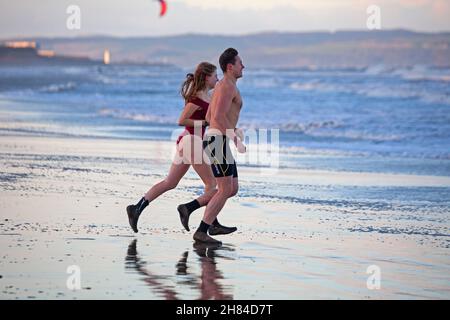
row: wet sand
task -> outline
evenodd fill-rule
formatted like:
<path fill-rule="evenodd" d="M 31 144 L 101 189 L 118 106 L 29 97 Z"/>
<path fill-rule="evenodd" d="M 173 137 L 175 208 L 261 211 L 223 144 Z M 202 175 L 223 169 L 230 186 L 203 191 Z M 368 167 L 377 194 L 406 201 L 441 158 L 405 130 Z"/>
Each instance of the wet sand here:
<path fill-rule="evenodd" d="M 450 299 L 449 211 L 416 212 L 405 207 L 398 216 L 394 201 L 378 208 L 345 200 L 335 204 L 320 200 L 320 195 L 336 187 L 372 186 L 386 188 L 398 186 L 438 188 L 450 186 L 450 178 L 389 174 L 312 171 L 280 168 L 276 176 L 261 173 L 259 168 L 241 166 L 239 170 L 241 188 L 239 196 L 228 201 L 219 219 L 224 225 L 237 225 L 238 231 L 231 235 L 219 236 L 224 243 L 219 249 L 194 246 L 192 234 L 181 227 L 176 209 L 178 204 L 189 201 L 202 191 L 202 184 L 193 171 L 189 172 L 176 189 L 165 194 L 150 205 L 141 216 L 138 235 L 129 229 L 125 211 L 126 204 L 134 203 L 152 184 L 165 177 L 173 150 L 173 142 L 10 136 L 0 138 L 0 243 L 1 249 L 0 276 L 0 299 L 418 299 Z M 367 285 L 368 266 L 377 266 L 381 273 L 380 289 L 370 290 Z M 72 290 L 67 287 L 71 266 L 78 266 L 80 273 L 80 289 Z M 285 197 L 271 198 L 252 190 L 283 187 Z M 204 213 L 202 208 L 192 215 L 190 226 L 194 231 Z M 306 201 L 292 201 L 289 196 L 303 187 Z"/>

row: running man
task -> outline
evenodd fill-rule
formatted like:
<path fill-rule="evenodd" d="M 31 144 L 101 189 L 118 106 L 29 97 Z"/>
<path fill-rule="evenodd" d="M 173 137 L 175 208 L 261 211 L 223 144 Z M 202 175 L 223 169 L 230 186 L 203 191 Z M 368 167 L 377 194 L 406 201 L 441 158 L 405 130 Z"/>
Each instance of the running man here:
<path fill-rule="evenodd" d="M 189 210 L 190 213 L 207 204 L 216 192 L 216 182 L 208 164 L 206 162 L 198 164 L 195 163 L 193 156 L 187 159 L 185 149 L 191 146 L 195 146 L 194 139 L 202 139 L 205 131 L 207 123 L 205 119 L 209 106 L 210 97 L 208 92 L 213 89 L 218 81 L 216 69 L 216 66 L 207 62 L 202 62 L 197 67 L 194 74 L 190 73 L 187 75 L 181 89 L 181 94 L 185 101 L 185 106 L 178 122 L 180 125 L 185 125 L 185 131 L 181 134 L 177 140 L 177 153 L 175 158 L 165 179 L 152 186 L 136 205 L 130 205 L 126 207 L 129 223 L 134 232 L 138 232 L 138 221 L 141 214 L 148 205 L 164 193 L 175 188 L 191 166 L 191 165 L 201 178 L 205 186 L 204 193 L 196 199 L 188 203 L 183 205 L 185 210 Z M 227 234 L 235 231 L 236 227 L 227 227 L 220 224 L 217 219 L 213 221 L 210 232 L 214 234 Z M 202 136 L 196 137 L 195 126 L 201 125 L 200 129 L 197 133 Z M 185 226 L 186 230 L 189 231 L 189 227 Z M 202 152 L 201 144 L 199 150 Z M 196 151 L 194 148 L 194 155 Z"/>
<path fill-rule="evenodd" d="M 203 142 L 203 147 L 211 162 L 211 168 L 216 180 L 218 190 L 213 196 L 207 204 L 203 219 L 193 236 L 195 241 L 216 244 L 221 244 L 221 242 L 209 236 L 207 232 L 210 227 L 225 204 L 227 199 L 237 194 L 238 190 L 238 175 L 236 163 L 232 155 L 229 145 L 229 140 L 233 141 L 239 152 L 244 153 L 246 149 L 241 140 L 243 135 L 237 133 L 236 127 L 243 102 L 239 91 L 236 85 L 238 79 L 242 77 L 242 73 L 244 66 L 237 50 L 230 47 L 222 53 L 219 59 L 220 66 L 223 72 L 224 76 L 216 85 L 214 91 L 206 117 L 206 120 L 210 125 Z M 189 219 L 189 213 L 180 211 L 180 217 L 183 225 L 186 226 Z"/>

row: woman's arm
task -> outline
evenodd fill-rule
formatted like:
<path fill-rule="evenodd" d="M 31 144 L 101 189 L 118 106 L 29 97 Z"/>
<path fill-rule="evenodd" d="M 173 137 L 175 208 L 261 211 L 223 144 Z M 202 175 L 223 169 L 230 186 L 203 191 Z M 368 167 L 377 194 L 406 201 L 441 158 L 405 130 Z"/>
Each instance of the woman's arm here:
<path fill-rule="evenodd" d="M 181 126 L 188 126 L 193 127 L 195 123 L 195 122 L 199 122 L 201 120 L 195 120 L 189 119 L 196 110 L 200 108 L 200 107 L 192 103 L 188 103 L 184 108 L 182 113 L 178 121 L 178 125 Z M 202 125 L 206 124 L 206 120 L 202 120 Z"/>
<path fill-rule="evenodd" d="M 208 108 L 207 115 L 206 113 L 205 119 L 208 125 L 210 123 L 211 115 L 211 108 Z"/>

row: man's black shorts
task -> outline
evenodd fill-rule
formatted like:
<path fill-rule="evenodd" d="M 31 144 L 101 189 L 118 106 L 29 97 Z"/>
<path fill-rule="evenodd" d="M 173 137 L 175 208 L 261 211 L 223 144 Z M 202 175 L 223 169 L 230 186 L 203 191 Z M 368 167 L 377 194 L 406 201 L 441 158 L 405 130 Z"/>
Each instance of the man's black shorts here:
<path fill-rule="evenodd" d="M 232 176 L 237 179 L 238 175 L 236 163 L 229 146 L 229 138 L 224 135 L 205 135 L 203 142 L 203 148 L 209 158 L 211 162 L 211 166 L 213 173 L 214 177 L 221 177 Z"/>

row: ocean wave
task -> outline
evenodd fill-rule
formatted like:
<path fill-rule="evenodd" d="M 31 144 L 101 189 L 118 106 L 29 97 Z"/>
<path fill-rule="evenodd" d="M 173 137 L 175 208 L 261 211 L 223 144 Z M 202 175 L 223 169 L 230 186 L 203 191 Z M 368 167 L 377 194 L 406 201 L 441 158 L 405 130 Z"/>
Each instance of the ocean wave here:
<path fill-rule="evenodd" d="M 392 71 L 392 75 L 398 76 L 404 80 L 413 81 L 431 81 L 446 82 L 450 82 L 450 69 L 442 69 L 430 68 L 426 66 L 420 65 L 416 65 L 408 68 L 399 68 Z"/>
<path fill-rule="evenodd" d="M 104 71 L 99 72 L 108 72 L 109 74 L 117 76 L 119 78 L 125 78 L 129 79 L 138 78 L 150 78 L 161 77 L 164 73 L 166 76 L 168 72 L 174 72 L 178 75 L 180 71 L 179 67 L 169 65 L 165 66 L 164 64 L 160 66 L 145 66 L 141 67 L 135 66 L 131 67 L 121 66 L 114 66 L 113 68 L 109 68 Z"/>
<path fill-rule="evenodd" d="M 52 84 L 47 86 L 41 87 L 38 91 L 40 92 L 55 93 L 73 90 L 77 87 L 77 84 L 73 82 L 66 82 L 68 83 L 56 84 Z"/>
<path fill-rule="evenodd" d="M 383 65 L 374 65 L 366 68 L 363 73 L 367 75 L 374 76 L 385 75 L 398 77 L 404 80 L 411 81 L 431 81 L 450 82 L 450 68 L 439 68 L 430 66 L 422 65 L 417 65 L 406 67 L 390 67 Z"/>
<path fill-rule="evenodd" d="M 289 85 L 290 89 L 298 91 L 311 91 L 327 93 L 327 92 L 336 93 L 354 94 L 371 98 L 382 98 L 415 99 L 429 103 L 438 103 L 450 105 L 450 94 L 446 92 L 432 93 L 425 89 L 421 90 L 412 90 L 409 88 L 387 86 L 382 84 L 366 86 L 354 85 L 327 84 L 316 80 L 311 80 L 313 81 L 301 82 L 294 82 Z"/>
<path fill-rule="evenodd" d="M 343 125 L 333 120 L 329 120 L 331 121 L 314 122 L 306 123 L 307 124 L 297 123 L 289 123 L 283 124 L 280 126 L 281 130 L 289 132 L 298 132 L 307 133 L 313 130 L 322 129 L 334 129 L 339 128 Z"/>
<path fill-rule="evenodd" d="M 253 122 L 243 122 L 238 125 L 241 129 L 246 130 L 252 129 L 253 130 L 262 129 L 263 127 L 268 128 L 279 129 L 282 131 L 289 132 L 306 133 L 312 130 L 321 129 L 332 129 L 339 128 L 343 125 L 337 121 L 329 120 L 327 121 L 314 122 L 304 123 L 297 123 L 293 122 L 283 123 L 278 123 L 274 122 L 270 123 L 264 122 L 266 123 L 260 122 L 257 123 Z"/>
<path fill-rule="evenodd" d="M 314 81 L 308 81 L 303 83 L 301 82 L 294 82 L 289 85 L 289 89 L 290 88 L 294 90 L 305 91 L 309 91 L 321 89 L 321 88 L 324 89 L 326 88 L 317 80 L 312 80 Z"/>
<path fill-rule="evenodd" d="M 425 93 L 422 94 L 421 100 L 425 102 L 432 103 L 437 103 L 441 104 L 450 105 L 450 94 L 433 94 L 425 92 Z"/>
<path fill-rule="evenodd" d="M 367 75 L 375 76 L 385 74 L 392 72 L 393 69 L 386 66 L 382 64 L 378 64 L 376 65 L 368 66 L 364 71 L 363 73 Z"/>
<path fill-rule="evenodd" d="M 297 91 L 314 91 L 328 93 L 341 93 L 358 94 L 358 90 L 359 86 L 357 85 L 353 85 L 334 83 L 333 84 L 329 83 L 325 83 L 317 79 L 303 82 L 292 82 L 289 86 L 290 89 Z"/>
<path fill-rule="evenodd" d="M 368 226 L 366 227 L 359 227 L 349 228 L 348 230 L 352 232 L 380 233 L 383 234 L 394 234 L 415 235 L 419 235 L 435 237 L 450 237 L 450 234 L 445 233 L 446 229 L 441 231 L 437 229 L 423 228 L 416 228 L 412 227 L 408 228 L 399 228 L 387 226 L 388 227 L 376 227 Z"/>
<path fill-rule="evenodd" d="M 289 156 L 288 157 L 305 155 L 312 156 L 349 157 L 358 157 L 376 159 L 373 157 L 392 158 L 417 159 L 443 160 L 450 160 L 450 153 L 443 151 L 432 152 L 417 150 L 411 150 L 407 151 L 403 150 L 383 149 L 377 149 L 371 148 L 370 143 L 363 143 L 362 148 L 358 147 L 354 147 L 349 144 L 344 148 L 336 146 L 334 139 L 329 139 L 328 143 L 322 144 L 319 146 L 310 144 L 306 141 L 299 146 L 294 146 L 287 144 L 282 144 L 279 149 L 280 155 Z M 379 135 L 378 139 L 385 138 Z M 387 137 L 388 139 L 394 137 Z"/>
<path fill-rule="evenodd" d="M 39 136 L 53 136 L 76 137 L 95 137 L 96 135 L 93 131 L 88 128 L 84 128 L 79 126 L 74 126 L 58 124 L 46 123 L 41 123 L 24 121 L 14 122 L 0 123 L 0 131 L 3 134 L 26 135 Z"/>
<path fill-rule="evenodd" d="M 361 132 L 352 130 L 336 132 L 307 132 L 307 135 L 314 137 L 326 138 L 339 139 L 346 139 L 362 141 L 367 141 L 379 143 L 382 142 L 396 142 L 403 141 L 406 137 L 401 135 L 391 134 L 377 134 L 365 132 Z"/>
<path fill-rule="evenodd" d="M 301 91 L 308 91 L 329 92 L 344 93 L 355 94 L 365 96 L 371 98 L 423 98 L 421 94 L 417 92 L 413 92 L 410 90 L 396 89 L 394 91 L 392 87 L 384 86 L 370 86 L 372 87 L 363 86 L 363 87 L 355 85 L 351 86 L 352 85 L 327 84 L 323 83 L 318 80 L 312 80 L 314 81 L 303 82 L 305 83 L 298 82 L 294 82 L 289 85 L 290 89 Z"/>
<path fill-rule="evenodd" d="M 256 88 L 272 88 L 279 87 L 282 83 L 279 78 L 275 77 L 268 77 L 264 78 L 252 78 L 246 79 L 241 82 L 245 85 L 247 85 Z"/>
<path fill-rule="evenodd" d="M 408 67 L 391 67 L 380 64 L 367 67 L 363 73 L 367 75 L 373 76 L 377 76 L 384 75 L 398 77 L 404 80 L 411 81 L 431 81 L 450 82 L 450 68 L 439 68 L 423 65 L 416 65 Z"/>
<path fill-rule="evenodd" d="M 310 137 L 317 138 L 339 139 L 343 139 L 363 141 L 368 141 L 377 143 L 386 142 L 397 142 L 402 141 L 407 138 L 406 136 L 397 134 L 381 134 L 351 130 L 343 130 L 344 124 L 338 121 L 330 120 L 326 121 L 305 123 L 290 123 L 278 124 L 274 123 L 270 124 L 265 124 L 266 127 L 279 129 L 282 132 L 299 133 Z M 239 126 L 244 130 L 257 130 L 262 128 L 262 124 L 248 123 L 243 123 Z"/>
<path fill-rule="evenodd" d="M 359 156 L 366 157 L 371 155 L 371 153 L 367 152 L 347 150 L 341 150 L 329 148 L 321 148 L 319 149 L 310 147 L 302 146 L 281 145 L 279 149 L 280 155 L 286 155 L 290 156 L 297 155 L 320 156 L 336 156 L 340 157 L 345 156 Z M 286 166 L 286 168 L 296 168 L 295 167 Z"/>
<path fill-rule="evenodd" d="M 129 82 L 125 79 L 121 79 L 117 77 L 110 77 L 102 75 L 98 75 L 94 78 L 100 83 L 109 85 L 110 84 L 117 84 L 124 85 L 128 83 Z"/>
<path fill-rule="evenodd" d="M 84 75 L 88 71 L 87 67 L 81 66 L 72 66 L 68 67 L 65 67 L 61 68 L 61 72 L 66 74 L 73 75 Z"/>
<path fill-rule="evenodd" d="M 372 88 L 367 88 L 358 90 L 354 93 L 361 95 L 363 95 L 370 98 L 401 98 L 405 99 L 412 98 L 421 98 L 420 94 L 415 92 L 411 92 L 410 90 L 399 90 L 401 89 L 393 90 L 392 88 L 386 87 L 370 87 Z"/>
<path fill-rule="evenodd" d="M 280 129 L 280 131 L 285 132 L 300 133 L 312 137 L 319 138 L 342 139 L 359 140 L 375 142 L 392 142 L 404 140 L 406 137 L 401 135 L 393 134 L 378 134 L 353 130 L 343 130 L 344 124 L 341 122 L 333 120 L 328 120 L 326 121 L 304 123 L 296 123 L 292 122 L 286 123 L 273 123 L 269 124 L 255 123 L 243 123 L 239 126 L 244 130 L 250 130 L 248 129 L 256 130 L 261 129 L 264 125 L 269 128 L 273 128 Z"/>
<path fill-rule="evenodd" d="M 130 112 L 118 109 L 103 108 L 98 111 L 98 113 L 100 116 L 116 118 L 117 119 L 123 119 L 136 121 L 143 122 L 147 122 L 163 124 L 169 124 L 173 125 L 176 124 L 176 119 L 172 117 L 166 116 L 148 114 L 142 113 Z"/>
<path fill-rule="evenodd" d="M 408 99 L 416 99 L 423 102 L 430 103 L 438 103 L 443 104 L 450 105 L 450 94 L 443 92 L 437 93 L 433 93 L 426 90 L 416 91 L 409 90 L 406 88 L 402 89 L 398 88 L 394 90 L 388 87 L 375 87 L 371 88 L 360 89 L 354 93 L 361 95 L 370 98 L 385 98 Z"/>
<path fill-rule="evenodd" d="M 275 69 L 256 68 L 256 69 L 245 71 L 244 71 L 246 75 L 255 76 L 261 76 L 276 75 L 278 71 Z"/>

